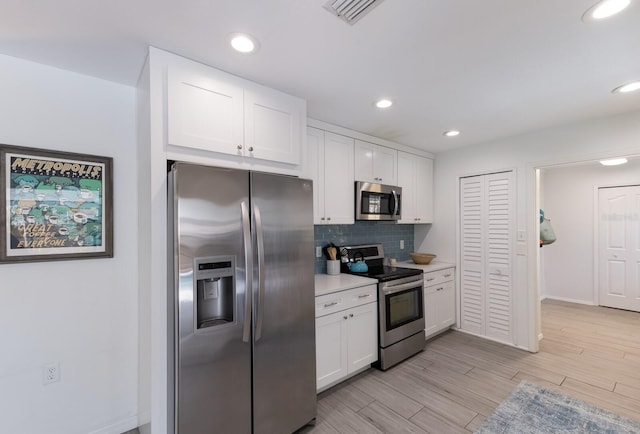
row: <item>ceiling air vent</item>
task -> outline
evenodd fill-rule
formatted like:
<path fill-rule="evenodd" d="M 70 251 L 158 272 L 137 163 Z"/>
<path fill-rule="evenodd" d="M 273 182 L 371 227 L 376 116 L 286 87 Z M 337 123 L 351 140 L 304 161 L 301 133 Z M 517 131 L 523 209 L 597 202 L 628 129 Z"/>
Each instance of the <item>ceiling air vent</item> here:
<path fill-rule="evenodd" d="M 384 0 L 329 0 L 324 7 L 349 24 L 353 24 L 356 22 L 370 11 L 377 5 Z"/>

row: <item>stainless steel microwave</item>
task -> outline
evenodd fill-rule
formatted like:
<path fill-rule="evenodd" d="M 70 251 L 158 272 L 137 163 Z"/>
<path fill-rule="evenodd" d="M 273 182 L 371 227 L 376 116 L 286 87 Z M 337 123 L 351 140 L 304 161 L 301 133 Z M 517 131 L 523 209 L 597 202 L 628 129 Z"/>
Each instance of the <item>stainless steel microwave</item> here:
<path fill-rule="evenodd" d="M 360 220 L 395 221 L 401 219 L 402 189 L 401 187 L 365 182 L 356 181 L 355 186 L 355 195 L 356 199 L 355 210 L 355 216 L 356 220 Z"/>

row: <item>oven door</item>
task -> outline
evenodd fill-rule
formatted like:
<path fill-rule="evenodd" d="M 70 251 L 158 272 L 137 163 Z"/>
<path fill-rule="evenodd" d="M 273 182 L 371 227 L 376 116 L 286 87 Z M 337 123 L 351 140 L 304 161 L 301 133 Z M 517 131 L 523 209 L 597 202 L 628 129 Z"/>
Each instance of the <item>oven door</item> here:
<path fill-rule="evenodd" d="M 379 283 L 379 310 L 380 318 L 379 325 L 380 347 L 386 347 L 424 330 L 425 326 L 423 296 L 423 277 L 420 275 Z"/>

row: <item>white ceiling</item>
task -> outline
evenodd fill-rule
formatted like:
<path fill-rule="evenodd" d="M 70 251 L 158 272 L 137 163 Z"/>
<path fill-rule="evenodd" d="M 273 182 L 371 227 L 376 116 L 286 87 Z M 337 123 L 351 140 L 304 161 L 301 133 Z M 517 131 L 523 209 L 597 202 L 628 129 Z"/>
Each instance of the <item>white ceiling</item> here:
<path fill-rule="evenodd" d="M 602 22 L 585 24 L 580 17 L 596 0 L 385 0 L 352 27 L 322 8 L 326 0 L 59 0 L 55 1 L 3 0 L 0 6 L 0 53 L 22 58 L 134 86 L 149 44 L 307 99 L 310 117 L 432 152 L 489 141 L 557 125 L 640 109 L 640 94 L 611 94 L 611 88 L 640 78 L 640 0 L 636 0 L 625 12 Z M 261 46 L 256 54 L 243 55 L 231 51 L 226 36 L 233 32 L 248 32 L 259 39 Z M 373 101 L 386 96 L 396 103 L 384 112 L 373 107 Z M 441 132 L 454 128 L 463 131 L 457 138 L 444 138 Z"/>

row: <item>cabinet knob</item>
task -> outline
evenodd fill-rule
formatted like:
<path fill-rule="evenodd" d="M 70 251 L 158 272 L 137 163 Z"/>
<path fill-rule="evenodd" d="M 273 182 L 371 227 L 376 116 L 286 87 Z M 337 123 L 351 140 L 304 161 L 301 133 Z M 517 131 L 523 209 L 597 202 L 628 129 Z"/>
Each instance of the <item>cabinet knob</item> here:
<path fill-rule="evenodd" d="M 327 217 L 327 220 L 330 221 L 331 219 L 331 217 Z"/>
<path fill-rule="evenodd" d="M 248 151 L 249 150 L 251 152 L 253 152 L 254 148 L 253 147 L 249 147 Z"/>
<path fill-rule="evenodd" d="M 237 145 L 237 149 L 240 150 L 242 149 L 242 145 Z"/>
<path fill-rule="evenodd" d="M 352 313 L 348 315 L 350 316 L 348 317 L 352 317 L 355 315 Z"/>
<path fill-rule="evenodd" d="M 343 316 L 343 319 L 347 320 L 349 318 L 346 316 L 347 315 Z"/>
<path fill-rule="evenodd" d="M 325 217 L 321 217 L 321 221 L 324 221 L 325 219 Z"/>

